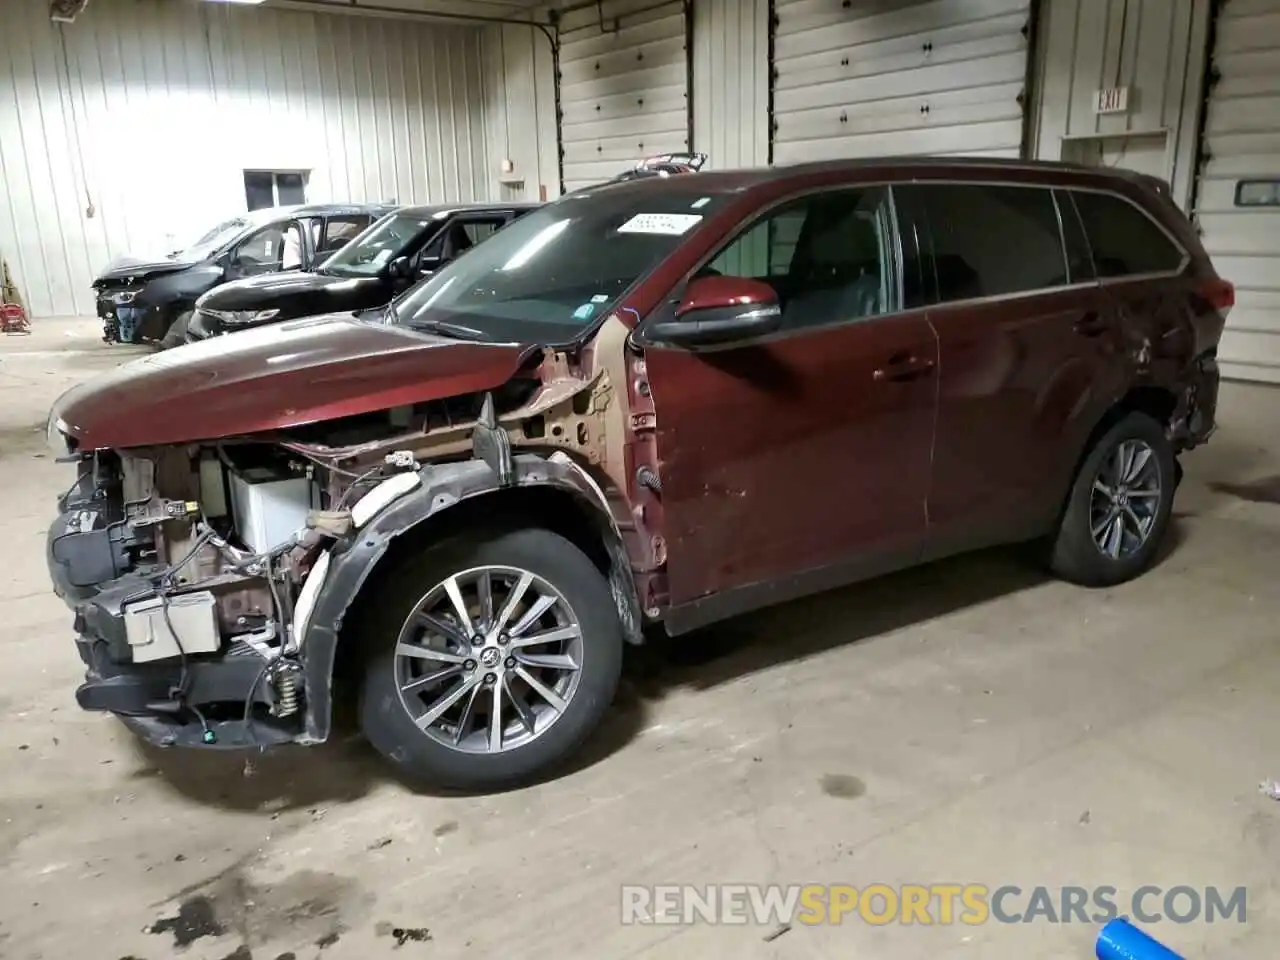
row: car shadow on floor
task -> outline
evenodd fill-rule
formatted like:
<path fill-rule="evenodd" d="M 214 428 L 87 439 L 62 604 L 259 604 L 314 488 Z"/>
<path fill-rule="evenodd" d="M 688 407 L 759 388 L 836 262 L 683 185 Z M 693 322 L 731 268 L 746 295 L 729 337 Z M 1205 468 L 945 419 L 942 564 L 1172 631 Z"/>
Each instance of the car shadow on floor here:
<path fill-rule="evenodd" d="M 628 648 L 618 695 L 602 726 L 566 764 L 547 772 L 545 781 L 560 778 L 599 763 L 625 747 L 644 729 L 653 706 L 674 689 L 703 690 L 791 661 L 807 658 L 1035 588 L 1048 579 L 1033 550 L 1025 546 L 997 548 L 934 563 L 754 613 L 675 638 L 654 630 L 645 646 Z M 328 743 L 312 748 L 288 747 L 259 752 L 235 752 L 159 749 L 134 741 L 142 766 L 135 776 L 160 778 L 172 789 L 194 802 L 231 810 L 273 813 L 353 803 L 382 783 L 394 782 L 419 795 L 460 796 L 465 794 L 411 782 L 377 754 L 357 732 L 351 704 L 343 704 L 335 715 L 334 734 Z M 1180 515 L 1175 513 L 1156 563 L 1157 567 L 1175 551 L 1185 535 Z"/>
<path fill-rule="evenodd" d="M 1207 485 L 1212 491 L 1254 503 L 1263 503 L 1280 504 L 1280 474 L 1248 482 L 1241 483 L 1222 481 L 1211 481 Z"/>

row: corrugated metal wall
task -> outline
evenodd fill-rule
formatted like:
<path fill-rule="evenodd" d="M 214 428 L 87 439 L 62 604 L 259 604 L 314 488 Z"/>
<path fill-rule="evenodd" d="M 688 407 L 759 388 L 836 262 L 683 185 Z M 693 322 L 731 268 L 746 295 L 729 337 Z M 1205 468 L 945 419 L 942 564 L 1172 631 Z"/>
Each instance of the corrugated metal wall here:
<path fill-rule="evenodd" d="M 645 156 L 689 149 L 689 65 L 686 11 L 683 0 L 605 0 L 598 6 L 594 4 L 568 10 L 561 21 L 561 99 L 565 189 L 570 190 L 607 180 Z"/>
<path fill-rule="evenodd" d="M 1258 187 L 1276 197 L 1280 190 L 1280 0 L 1232 0 L 1223 7 L 1217 23 L 1212 63 L 1220 80 L 1209 91 L 1204 130 L 1204 159 L 1195 208 L 1205 245 L 1220 273 L 1237 285 L 1237 297 L 1218 351 L 1225 376 L 1280 384 L 1280 205 L 1253 206 L 1242 203 L 1238 193 L 1243 182 L 1260 181 Z"/>
<path fill-rule="evenodd" d="M 483 35 L 486 120 L 490 157 L 497 170 L 504 159 L 513 161 L 511 174 L 498 174 L 497 197 L 538 201 L 545 189 L 546 199 L 553 199 L 560 194 L 559 160 L 556 132 L 554 64 L 551 43 L 540 30 L 526 26 L 496 25 L 484 29 Z"/>
<path fill-rule="evenodd" d="M 50 24 L 47 0 L 5 0 L 0 29 L 0 248 L 36 317 L 92 312 L 90 279 L 112 257 L 128 250 L 170 248 L 244 206 L 243 169 L 309 169 L 308 199 L 429 201 L 485 198 L 497 192 L 497 172 L 488 165 L 480 30 L 389 20 L 162 0 L 95 0 L 71 26 Z"/>
<path fill-rule="evenodd" d="M 769 0 L 696 0 L 693 10 L 693 47 L 694 149 L 709 154 L 707 169 L 762 166 L 768 162 L 769 28 Z"/>
<path fill-rule="evenodd" d="M 1042 159 L 1082 161 L 1136 169 L 1168 179 L 1180 204 L 1188 205 L 1194 174 L 1196 133 L 1211 0 L 1055 0 L 1045 5 L 1039 71 L 1035 156 Z M 1128 110 L 1118 114 L 1097 114 L 1094 97 L 1101 88 L 1128 87 Z"/>
<path fill-rule="evenodd" d="M 897 154 L 1020 156 L 1024 113 L 1020 101 L 1027 75 L 1029 0 L 881 0 L 875 3 L 850 3 L 843 0 L 776 0 L 777 26 L 774 92 L 774 159 L 779 162 Z"/>

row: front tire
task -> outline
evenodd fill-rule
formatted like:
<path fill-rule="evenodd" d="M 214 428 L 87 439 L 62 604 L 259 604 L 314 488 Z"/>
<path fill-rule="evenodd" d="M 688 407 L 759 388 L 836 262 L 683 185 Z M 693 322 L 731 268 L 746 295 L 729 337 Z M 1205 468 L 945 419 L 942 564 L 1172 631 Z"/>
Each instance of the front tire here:
<path fill-rule="evenodd" d="M 186 340 L 187 331 L 193 315 L 193 311 L 186 311 L 177 317 L 166 332 L 160 343 L 162 349 L 170 349 L 182 345 Z"/>
<path fill-rule="evenodd" d="M 440 786 L 469 790 L 508 787 L 527 781 L 571 756 L 598 724 L 616 692 L 622 664 L 623 632 L 607 581 L 590 559 L 569 540 L 544 529 L 519 529 L 470 540 L 441 543 L 408 561 L 380 587 L 362 632 L 366 655 L 359 707 L 361 727 L 373 746 L 411 777 Z"/>
<path fill-rule="evenodd" d="M 1125 582 L 1144 572 L 1153 563 L 1168 526 L 1179 472 L 1173 449 L 1162 425 L 1147 414 L 1131 411 L 1099 438 L 1083 461 L 1074 481 L 1052 550 L 1050 565 L 1053 572 L 1065 579 L 1086 586 L 1107 586 Z"/>

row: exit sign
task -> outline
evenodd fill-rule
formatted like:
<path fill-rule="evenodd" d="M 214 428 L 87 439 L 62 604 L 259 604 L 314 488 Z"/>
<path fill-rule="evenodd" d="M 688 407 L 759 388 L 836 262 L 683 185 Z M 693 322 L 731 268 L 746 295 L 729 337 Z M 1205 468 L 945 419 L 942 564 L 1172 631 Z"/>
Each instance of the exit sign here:
<path fill-rule="evenodd" d="M 1096 114 L 1112 114 L 1128 112 L 1129 87 L 1118 87 L 1098 90 L 1096 94 L 1095 109 Z"/>

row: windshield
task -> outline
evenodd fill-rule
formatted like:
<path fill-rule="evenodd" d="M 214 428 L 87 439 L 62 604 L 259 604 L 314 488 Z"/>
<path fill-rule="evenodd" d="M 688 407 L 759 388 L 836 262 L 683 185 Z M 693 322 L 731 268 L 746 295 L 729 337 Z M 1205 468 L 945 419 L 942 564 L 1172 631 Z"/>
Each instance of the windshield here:
<path fill-rule="evenodd" d="M 402 214 L 396 213 L 383 218 L 337 251 L 320 266 L 321 272 L 354 277 L 375 276 L 393 259 L 406 254 L 411 246 L 435 222 L 431 216 Z"/>
<path fill-rule="evenodd" d="M 241 217 L 225 221 L 219 224 L 188 246 L 174 253 L 175 259 L 196 261 L 206 259 L 248 226 L 248 221 Z"/>
<path fill-rule="evenodd" d="M 677 248 L 700 221 L 728 202 L 728 194 L 706 195 L 696 192 L 692 176 L 664 182 L 648 181 L 568 196 L 528 214 L 464 254 L 392 303 L 393 323 L 482 340 L 557 343 L 572 339 L 595 320 L 609 312 L 623 292 Z M 689 185 L 671 188 L 680 179 Z"/>

